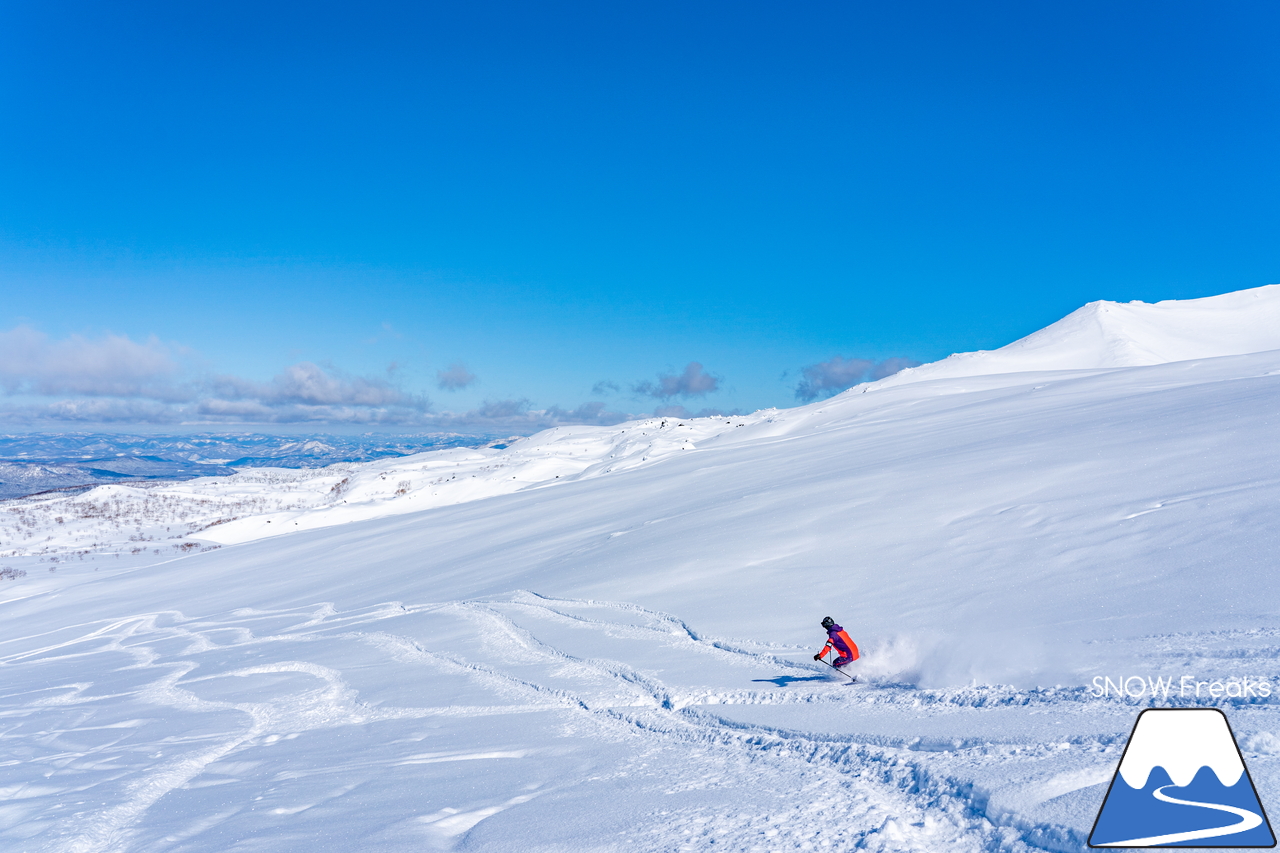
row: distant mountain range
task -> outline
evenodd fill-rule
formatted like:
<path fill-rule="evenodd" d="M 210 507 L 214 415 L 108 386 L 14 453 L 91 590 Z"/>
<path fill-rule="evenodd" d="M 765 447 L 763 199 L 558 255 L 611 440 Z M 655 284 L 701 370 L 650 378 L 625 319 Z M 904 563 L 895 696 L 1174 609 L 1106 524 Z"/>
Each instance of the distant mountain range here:
<path fill-rule="evenodd" d="M 54 490 L 140 480 L 176 480 L 233 474 L 238 467 L 318 468 L 337 463 L 370 461 L 387 457 L 399 457 L 441 448 L 485 446 L 500 442 L 497 436 L 445 433 L 410 435 L 300 435 L 232 434 L 154 435 L 64 433 L 0 435 L 0 500 Z"/>

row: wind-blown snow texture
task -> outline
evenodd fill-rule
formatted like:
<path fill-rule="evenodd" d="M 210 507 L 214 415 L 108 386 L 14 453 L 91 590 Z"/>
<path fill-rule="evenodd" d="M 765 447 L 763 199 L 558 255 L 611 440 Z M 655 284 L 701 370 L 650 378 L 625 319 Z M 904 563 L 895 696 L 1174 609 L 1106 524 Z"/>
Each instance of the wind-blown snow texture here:
<path fill-rule="evenodd" d="M 1061 362 L 1042 338 L 1032 370 L 863 386 L 816 405 L 743 417 L 557 428 L 499 449 L 455 449 L 309 471 L 258 469 L 224 477 L 7 502 L 0 517 L 0 565 L 28 575 L 0 583 L 0 840 L 19 851 L 565 850 L 1081 850 L 1138 710 L 1153 700 L 1094 696 L 1094 676 L 1270 680 L 1271 697 L 1169 696 L 1156 704 L 1221 705 L 1229 714 L 1265 807 L 1280 793 L 1280 627 L 1274 506 L 1280 505 L 1280 351 L 1235 354 L 1241 333 L 1266 343 L 1280 290 L 1266 288 L 1190 303 L 1131 306 L 1136 340 L 1151 353 L 1163 317 L 1235 313 L 1215 351 L 1205 331 L 1194 359 L 1123 366 L 1078 362 L 1069 323 Z M 825 614 L 844 624 L 865 653 L 854 687 L 813 662 Z"/>

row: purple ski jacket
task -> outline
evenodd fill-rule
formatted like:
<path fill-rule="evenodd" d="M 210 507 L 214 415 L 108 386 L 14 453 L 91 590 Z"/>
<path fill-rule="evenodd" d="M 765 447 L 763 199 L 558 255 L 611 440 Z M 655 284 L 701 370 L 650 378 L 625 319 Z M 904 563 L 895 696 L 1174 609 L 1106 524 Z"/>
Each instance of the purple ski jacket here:
<path fill-rule="evenodd" d="M 860 656 L 856 645 L 842 627 L 834 623 L 828 631 L 828 641 L 820 654 L 824 654 L 830 649 L 834 648 L 840 656 L 852 661 L 857 660 Z"/>

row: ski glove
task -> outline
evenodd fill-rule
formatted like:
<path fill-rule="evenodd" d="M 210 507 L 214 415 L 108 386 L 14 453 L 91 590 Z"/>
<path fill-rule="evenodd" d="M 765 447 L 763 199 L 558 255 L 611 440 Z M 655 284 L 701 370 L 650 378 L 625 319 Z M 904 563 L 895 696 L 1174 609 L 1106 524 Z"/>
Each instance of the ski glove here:
<path fill-rule="evenodd" d="M 820 652 L 819 654 L 815 654 L 813 660 L 817 661 L 821 660 L 822 656 Z"/>

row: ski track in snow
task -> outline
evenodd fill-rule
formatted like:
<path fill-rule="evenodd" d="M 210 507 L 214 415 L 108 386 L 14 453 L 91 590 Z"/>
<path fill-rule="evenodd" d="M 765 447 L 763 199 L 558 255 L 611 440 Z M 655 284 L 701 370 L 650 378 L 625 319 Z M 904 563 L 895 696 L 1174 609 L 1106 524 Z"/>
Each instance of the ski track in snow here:
<path fill-rule="evenodd" d="M 306 641 L 307 637 L 339 629 L 334 638 L 363 641 L 396 660 L 469 675 L 523 704 L 507 710 L 542 708 L 572 709 L 588 717 L 606 736 L 640 732 L 667 743 L 673 740 L 739 754 L 754 761 L 837 771 L 835 782 L 881 825 L 895 849 L 925 849 L 944 838 L 957 849 L 990 849 L 962 844 L 982 821 L 964 814 L 964 804 L 956 804 L 954 825 L 942 830 L 936 809 L 918 846 L 911 842 L 918 828 L 901 822 L 903 815 L 918 813 L 899 790 L 837 775 L 841 765 L 847 763 L 847 744 L 829 750 L 808 739 L 787 739 L 774 732 L 718 726 L 713 718 L 680 713 L 681 700 L 663 684 L 619 662 L 580 660 L 548 646 L 502 613 L 498 604 L 470 602 L 425 608 L 459 614 L 486 631 L 497 630 L 518 642 L 517 660 L 571 669 L 578 677 L 600 676 L 613 692 L 599 705 L 591 698 L 507 674 L 488 666 L 429 651 L 410 639 L 385 631 L 350 631 L 363 621 L 347 617 L 330 620 L 310 619 L 290 633 L 258 638 L 240 625 L 231 629 L 240 636 L 234 646 Z M 233 709 L 249 717 L 244 727 L 218 743 L 185 754 L 126 783 L 125 803 L 54 826 L 41 849 L 53 851 L 109 851 L 129 849 L 129 827 L 161 797 L 197 777 L 204 768 L 254 739 L 376 719 L 446 713 L 487 713 L 493 709 L 463 708 L 404 709 L 380 713 L 360 708 L 336 671 L 297 660 L 232 670 L 212 676 L 184 680 L 197 665 L 166 663 L 144 643 L 148 635 L 191 641 L 193 650 L 213 648 L 204 635 L 228 630 L 215 624 L 196 631 L 177 623 L 161 629 L 154 615 L 116 622 L 75 639 L 2 659 L 4 664 L 57 659 L 83 644 L 109 638 L 95 653 L 124 651 L 136 659 L 135 667 L 171 670 L 138 692 L 140 701 L 182 711 Z M 325 686 L 273 702 L 239 703 L 202 701 L 181 686 L 212 679 L 298 671 L 317 677 Z M 741 655 L 695 639 L 679 620 L 656 614 L 655 626 L 633 626 L 586 619 L 531 602 L 533 595 L 507 607 L 518 611 L 541 610 L 558 618 L 623 637 L 679 636 L 679 643 L 726 661 Z M 473 819 L 445 818 L 435 824 L 439 829 L 468 829 L 501 809 L 491 808 Z M 736 825 L 732 831 L 774 838 L 784 830 Z M 704 835 L 723 835 L 723 827 L 695 820 Z M 78 700 L 62 695 L 48 704 L 68 704 Z M 790 833 L 816 834 L 819 830 L 805 826 Z M 640 705 L 644 711 L 621 711 L 618 706 Z M 76 833 L 72 826 L 91 825 L 90 831 Z M 683 627 L 678 636 L 669 629 L 673 624 Z M 822 818 L 827 810 L 819 809 L 810 818 Z M 994 827 L 978 835 L 1000 835 Z M 368 622 L 388 619 L 379 612 Z M 919 827 L 927 826 L 921 811 Z"/>
<path fill-rule="evenodd" d="M 0 668 L 7 686 L 40 681 L 40 669 L 73 663 L 77 672 L 99 671 L 103 682 L 69 683 L 0 695 L 0 749 L 22 759 L 0 762 L 0 828 L 21 828 L 19 850 L 58 853 L 235 849 L 218 845 L 248 806 L 184 814 L 179 827 L 142 831 L 147 813 L 170 794 L 234 784 L 240 772 L 270 766 L 241 782 L 259 801 L 292 771 L 267 757 L 273 746 L 325 731 L 363 731 L 393 722 L 500 720 L 519 731 L 521 719 L 553 714 L 557 727 L 596 743 L 621 744 L 625 754 L 599 777 L 656 776 L 671 800 L 681 786 L 731 790 L 749 780 L 785 787 L 789 794 L 768 808 L 738 809 L 736 794 L 717 804 L 674 807 L 643 815 L 619 850 L 859 849 L 892 851 L 1077 849 L 1083 838 L 1061 826 L 1038 824 L 991 807 L 988 793 L 951 771 L 1018 760 L 1044 763 L 1066 750 L 1104 764 L 1118 756 L 1124 737 L 1098 736 L 1060 745 L 961 739 L 945 743 L 793 728 L 735 719 L 731 710 L 756 706 L 807 706 L 865 713 L 887 705 L 897 714 L 961 714 L 976 707 L 1043 707 L 1051 713 L 1112 707 L 1077 689 L 1050 694 L 989 688 L 926 691 L 890 684 L 843 686 L 796 657 L 809 652 L 704 637 L 678 617 L 623 603 L 565 600 L 519 591 L 506 597 L 413 605 L 396 602 L 344 614 L 329 605 L 190 620 L 178 613 L 143 614 L 79 630 L 63 639 L 13 638 L 0 647 Z M 368 649 L 375 661 L 421 678 L 420 700 L 441 677 L 461 679 L 489 701 L 410 705 L 364 701 L 337 664 L 318 662 L 356 648 Z M 464 843 L 484 823 L 549 793 L 506 791 L 465 804 L 461 798 L 417 818 L 417 841 L 443 849 Z M 381 759 L 386 768 L 511 764 L 557 748 L 544 730 L 522 749 L 403 749 Z M 748 691 L 661 677 L 681 662 L 696 662 L 691 674 L 712 667 L 773 685 Z M 355 774 L 355 784 L 384 768 L 353 746 L 325 754 L 324 776 Z M 1106 782 L 1110 773 L 1057 773 L 1045 799 Z M 222 723 L 175 736 L 165 725 L 148 740 L 152 718 L 206 720 L 212 715 Z M 431 648 L 423 625 L 444 621 L 466 629 L 443 647 Z M 140 716 L 95 727 L 94 708 L 125 702 Z M 267 815 L 280 823 L 321 806 L 313 801 L 274 806 Z M 114 734 L 92 749 L 77 749 L 72 742 L 105 731 Z M 325 808 L 348 818 L 341 791 L 330 792 Z M 617 656 L 583 656 L 577 649 L 613 650 Z M 237 696 L 237 681 L 266 680 Z M 31 767 L 48 767 L 41 783 L 31 783 Z M 646 755 L 665 767 L 641 770 Z"/>

